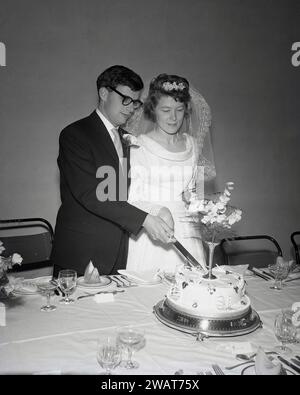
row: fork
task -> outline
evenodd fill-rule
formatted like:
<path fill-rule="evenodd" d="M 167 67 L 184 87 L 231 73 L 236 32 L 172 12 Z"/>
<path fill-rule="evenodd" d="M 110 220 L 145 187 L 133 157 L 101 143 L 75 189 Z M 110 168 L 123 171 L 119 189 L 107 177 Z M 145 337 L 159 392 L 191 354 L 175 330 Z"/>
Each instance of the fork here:
<path fill-rule="evenodd" d="M 225 375 L 225 374 L 222 369 L 221 369 L 219 365 L 215 364 L 213 364 L 212 367 L 216 374 L 217 375 Z"/>

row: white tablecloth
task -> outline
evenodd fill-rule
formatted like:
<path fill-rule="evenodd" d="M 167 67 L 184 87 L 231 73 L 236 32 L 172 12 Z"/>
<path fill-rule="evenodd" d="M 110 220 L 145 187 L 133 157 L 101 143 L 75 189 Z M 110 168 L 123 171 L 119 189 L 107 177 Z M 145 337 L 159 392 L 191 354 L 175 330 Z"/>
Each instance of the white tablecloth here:
<path fill-rule="evenodd" d="M 71 305 L 59 305 L 59 295 L 51 298 L 57 305 L 57 310 L 50 312 L 41 312 L 40 307 L 46 300 L 39 294 L 15 298 L 6 309 L 6 326 L 0 328 L 0 374 L 98 374 L 101 369 L 96 359 L 97 341 L 115 333 L 117 327 L 128 324 L 143 326 L 146 333 L 146 346 L 133 356 L 140 362 L 140 368 L 130 371 L 119 367 L 115 369 L 115 374 L 154 374 L 158 375 L 171 374 L 180 369 L 186 374 L 195 374 L 200 371 L 211 369 L 212 363 L 217 363 L 223 368 L 238 362 L 230 350 L 233 343 L 250 343 L 255 351 L 259 345 L 268 351 L 278 344 L 273 332 L 273 324 L 276 313 L 282 308 L 290 307 L 294 301 L 300 301 L 300 280 L 287 283 L 282 291 L 270 290 L 271 283 L 256 277 L 247 280 L 247 292 L 250 297 L 253 307 L 258 313 L 264 326 L 244 336 L 216 338 L 212 337 L 203 341 L 196 341 L 194 336 L 170 328 L 161 323 L 153 313 L 153 306 L 165 296 L 167 289 L 167 285 L 140 286 L 126 289 L 124 293 L 116 294 L 114 302 L 97 304 L 92 298 L 82 299 Z M 291 345 L 295 354 L 300 354 L 300 344 Z M 231 371 L 224 370 L 226 374 L 240 374 L 241 367 Z M 79 296 L 83 292 L 77 289 L 74 296 Z"/>

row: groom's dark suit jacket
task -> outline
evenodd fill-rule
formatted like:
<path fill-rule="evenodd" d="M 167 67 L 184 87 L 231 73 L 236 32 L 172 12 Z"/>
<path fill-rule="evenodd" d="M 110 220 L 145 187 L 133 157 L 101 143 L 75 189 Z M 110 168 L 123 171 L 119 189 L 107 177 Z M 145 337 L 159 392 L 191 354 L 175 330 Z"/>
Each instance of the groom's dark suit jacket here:
<path fill-rule="evenodd" d="M 82 275 L 90 259 L 99 270 L 100 274 L 107 274 L 116 273 L 118 269 L 126 268 L 129 233 L 137 234 L 141 228 L 147 213 L 127 203 L 126 199 L 119 201 L 119 176 L 128 178 L 119 169 L 119 159 L 111 138 L 99 116 L 95 111 L 90 116 L 73 123 L 65 128 L 60 134 L 58 164 L 60 172 L 60 190 L 62 203 L 57 216 L 54 241 L 51 258 L 54 264 L 54 275 L 61 268 L 72 268 Z M 97 187 L 102 180 L 107 180 L 107 173 L 96 179 L 97 170 L 102 166 L 110 166 L 115 170 L 116 178 L 116 191 L 117 201 L 99 201 L 96 194 Z M 124 155 L 129 157 L 129 147 L 123 145 Z"/>

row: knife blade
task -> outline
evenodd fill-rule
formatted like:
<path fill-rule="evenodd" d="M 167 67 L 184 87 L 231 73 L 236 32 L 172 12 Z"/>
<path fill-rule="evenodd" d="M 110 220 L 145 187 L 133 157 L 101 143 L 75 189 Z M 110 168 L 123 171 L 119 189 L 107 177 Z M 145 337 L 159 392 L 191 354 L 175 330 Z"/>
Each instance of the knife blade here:
<path fill-rule="evenodd" d="M 201 267 L 203 270 L 203 266 L 192 256 L 178 240 L 176 240 L 173 244 L 175 248 L 179 251 L 188 262 L 191 265 L 195 267 Z M 205 269 L 206 271 L 206 268 Z"/>
<path fill-rule="evenodd" d="M 281 356 L 277 356 L 278 360 L 279 360 L 291 368 L 298 373 L 300 373 L 300 368 L 298 367 L 292 363 L 288 361 L 282 357 Z"/>

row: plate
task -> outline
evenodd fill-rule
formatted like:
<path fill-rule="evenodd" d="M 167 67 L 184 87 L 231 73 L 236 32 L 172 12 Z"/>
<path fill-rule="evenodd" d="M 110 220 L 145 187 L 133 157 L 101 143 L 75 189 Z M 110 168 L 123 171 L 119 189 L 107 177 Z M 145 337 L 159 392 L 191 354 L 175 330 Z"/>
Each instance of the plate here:
<path fill-rule="evenodd" d="M 12 293 L 16 295 L 33 295 L 39 293 L 39 291 L 37 285 L 38 282 L 48 281 L 51 280 L 52 276 L 46 276 L 42 277 L 38 277 L 33 279 L 25 279 L 19 283 L 18 283 L 14 285 L 15 287 Z"/>
<path fill-rule="evenodd" d="M 163 280 L 158 276 L 156 276 L 157 272 L 157 271 L 138 272 L 127 270 L 118 270 L 119 273 L 125 276 L 129 279 L 134 280 L 134 282 L 140 285 L 154 285 L 158 284 Z"/>
<path fill-rule="evenodd" d="M 241 374 L 242 375 L 257 375 L 255 370 L 255 366 L 256 365 L 252 364 L 242 369 Z M 282 371 L 281 371 L 280 375 L 295 375 L 297 374 L 288 369 L 284 367 L 282 367 Z"/>
<path fill-rule="evenodd" d="M 111 279 L 105 276 L 101 276 L 101 282 L 97 283 L 86 283 L 84 279 L 84 276 L 77 278 L 77 285 L 78 287 L 82 287 L 88 289 L 95 289 L 102 288 L 106 287 L 111 284 Z"/>

